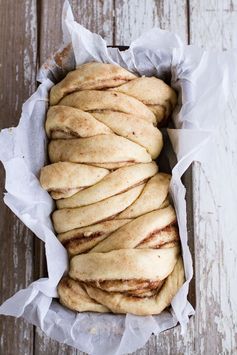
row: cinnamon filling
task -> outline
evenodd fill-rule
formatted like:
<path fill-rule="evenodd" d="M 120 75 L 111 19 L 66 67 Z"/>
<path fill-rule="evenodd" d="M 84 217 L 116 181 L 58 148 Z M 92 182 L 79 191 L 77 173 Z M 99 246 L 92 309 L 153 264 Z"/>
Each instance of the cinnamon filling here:
<path fill-rule="evenodd" d="M 133 79 L 126 79 L 122 77 L 114 77 L 116 78 L 107 79 L 93 80 L 89 81 L 86 83 L 87 87 L 86 89 L 77 88 L 73 87 L 67 90 L 60 99 L 61 100 L 66 96 L 75 92 L 77 92 L 83 90 L 93 90 L 114 87 L 112 86 L 114 85 L 110 83 L 115 82 L 119 82 L 119 85 L 115 85 L 118 86 L 122 85 Z M 106 81 L 109 84 L 105 85 Z M 93 86 L 96 86 L 96 88 L 94 89 L 93 88 Z"/>
<path fill-rule="evenodd" d="M 112 289 L 110 290 L 114 292 L 117 289 L 121 288 L 120 286 L 126 287 L 125 288 L 125 289 L 121 291 L 120 289 L 118 292 L 126 292 L 136 290 L 134 291 L 140 290 L 140 291 L 144 290 L 148 291 L 149 290 L 157 289 L 157 288 L 160 284 L 161 280 L 142 280 L 137 279 L 127 280 L 121 279 L 123 280 L 106 280 L 86 281 L 85 284 L 102 289 L 103 290 L 107 290 Z"/>
<path fill-rule="evenodd" d="M 83 235 L 85 234 L 80 233 L 74 236 L 69 240 L 61 241 L 61 242 L 65 248 L 72 248 L 79 245 L 97 238 L 103 235 L 105 233 L 101 232 L 94 232 L 96 233 L 92 233 L 92 235 L 87 237 L 87 236 Z"/>
<path fill-rule="evenodd" d="M 133 300 L 152 297 L 158 293 L 162 287 L 166 279 L 157 281 L 145 280 L 117 280 L 95 281 L 91 281 L 83 282 L 81 283 L 95 288 L 98 288 L 104 291 L 112 294 L 115 293 L 120 293 L 128 297 L 134 298 Z M 126 286 L 128 287 L 124 289 L 120 289 L 118 285 Z"/>
<path fill-rule="evenodd" d="M 127 292 L 126 295 L 132 297 L 145 298 L 151 297 L 158 293 L 162 287 L 165 281 L 166 280 L 162 280 L 161 282 L 160 280 L 158 287 L 154 289 L 144 290 L 136 290 Z"/>
<path fill-rule="evenodd" d="M 117 161 L 109 162 L 111 161 L 101 162 L 82 162 L 83 165 L 83 163 L 85 164 L 89 164 L 93 165 L 98 164 L 102 165 L 113 164 L 128 163 L 136 163 L 136 160 L 132 159 L 131 160 L 121 161 Z"/>
<path fill-rule="evenodd" d="M 161 232 L 174 233 L 175 235 L 175 237 L 170 240 L 169 239 L 164 241 L 165 240 L 157 241 L 156 249 L 157 248 L 173 241 L 177 241 L 179 240 L 179 236 L 178 231 L 177 221 L 175 220 L 176 221 L 172 222 L 168 225 L 163 228 L 155 230 L 149 234 L 147 238 L 146 238 L 141 242 L 137 245 L 137 247 L 141 246 L 155 239 Z"/>
<path fill-rule="evenodd" d="M 119 82 L 119 85 L 116 85 L 116 87 L 122 85 L 131 80 L 134 80 L 132 79 L 126 79 L 122 77 L 116 77 L 114 78 L 108 79 L 92 80 L 87 82 L 86 84 L 87 88 L 85 89 L 77 88 L 73 87 L 66 91 L 60 100 L 69 94 L 83 90 L 97 90 L 97 89 L 101 90 L 102 89 L 106 89 L 112 87 L 113 87 L 113 82 Z M 93 85 L 95 88 L 93 89 Z M 106 84 L 107 81 L 107 86 Z"/>
<path fill-rule="evenodd" d="M 78 187 L 64 188 L 59 189 L 51 188 L 46 191 L 50 192 L 65 193 L 66 193 L 72 190 L 78 190 L 88 187 L 86 186 L 82 186 Z"/>
<path fill-rule="evenodd" d="M 119 86 L 122 85 L 131 80 L 134 80 L 132 79 L 126 79 L 123 77 L 119 76 L 114 78 L 109 79 L 105 79 L 95 80 L 92 81 L 87 83 L 88 86 L 95 85 L 98 87 L 95 90 L 99 89 L 110 88 L 112 84 L 110 83 L 115 82 L 119 82 L 120 85 L 117 86 Z M 98 86 L 96 85 L 104 85 L 102 86 Z M 92 89 L 86 89 L 89 90 L 94 90 Z M 107 85 L 104 84 L 107 82 Z M 78 91 L 77 89 L 76 91 Z"/>
<path fill-rule="evenodd" d="M 81 138 L 81 137 L 77 132 L 70 130 L 66 128 L 64 129 L 66 130 L 62 129 L 51 129 L 50 131 L 50 135 L 52 139 L 63 138 L 67 137 L 68 138 Z"/>

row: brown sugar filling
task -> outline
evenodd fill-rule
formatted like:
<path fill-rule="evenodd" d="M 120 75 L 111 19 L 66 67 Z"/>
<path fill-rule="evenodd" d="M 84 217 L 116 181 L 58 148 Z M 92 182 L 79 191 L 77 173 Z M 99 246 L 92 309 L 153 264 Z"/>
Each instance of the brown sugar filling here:
<path fill-rule="evenodd" d="M 89 280 L 84 282 L 85 284 L 105 290 L 108 290 L 108 288 L 114 288 L 118 287 L 122 284 L 127 286 L 127 290 L 121 291 L 118 292 L 126 292 L 134 290 L 136 291 L 139 290 L 151 290 L 156 289 L 159 285 L 161 281 L 162 280 L 149 280 L 135 279 L 129 280 L 123 279 L 121 280 L 103 280 L 91 281 Z"/>
<path fill-rule="evenodd" d="M 101 232 L 95 232 L 90 236 L 86 237 L 85 235 L 81 233 L 72 237 L 70 240 L 61 241 L 61 242 L 66 249 L 71 248 L 80 244 L 82 244 L 86 242 L 90 241 L 99 237 L 103 235 L 105 233 Z"/>
<path fill-rule="evenodd" d="M 151 241 L 157 237 L 161 232 L 170 232 L 175 231 L 175 237 L 171 240 L 169 240 L 165 242 L 158 242 L 157 247 L 162 246 L 173 241 L 177 241 L 179 240 L 178 227 L 176 219 L 174 222 L 172 222 L 168 225 L 163 228 L 154 230 L 154 231 L 149 234 L 147 238 L 146 238 L 136 246 L 138 247 L 150 241 Z"/>
<path fill-rule="evenodd" d="M 62 137 L 58 137 L 57 133 L 63 134 L 64 138 L 66 135 L 66 137 L 71 138 L 81 138 L 81 136 L 76 132 L 68 129 L 62 130 L 64 129 L 53 129 L 51 130 L 50 131 L 50 137 L 53 139 L 59 139 Z"/>

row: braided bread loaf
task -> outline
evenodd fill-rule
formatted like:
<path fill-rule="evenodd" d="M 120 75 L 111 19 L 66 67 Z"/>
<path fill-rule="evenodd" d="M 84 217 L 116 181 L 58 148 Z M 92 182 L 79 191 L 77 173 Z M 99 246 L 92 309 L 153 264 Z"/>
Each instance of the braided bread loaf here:
<path fill-rule="evenodd" d="M 156 78 L 138 77 L 117 65 L 98 63 L 87 63 L 71 72 L 59 83 L 52 88 L 50 94 L 50 107 L 47 114 L 46 125 L 46 133 L 51 140 L 49 144 L 49 157 L 52 164 L 41 169 L 40 180 L 42 187 L 47 190 L 56 201 L 57 210 L 52 214 L 53 223 L 59 239 L 68 251 L 70 262 L 69 274 L 62 278 L 58 286 L 60 302 L 72 310 L 121 313 L 131 313 L 139 315 L 157 314 L 167 307 L 184 281 L 184 273 L 179 243 L 179 237 L 175 212 L 170 203 L 168 195 L 170 175 L 158 171 L 158 166 L 153 160 L 157 158 L 163 146 L 162 134 L 156 126 L 161 126 L 166 122 L 176 103 L 176 94 L 168 85 Z"/>

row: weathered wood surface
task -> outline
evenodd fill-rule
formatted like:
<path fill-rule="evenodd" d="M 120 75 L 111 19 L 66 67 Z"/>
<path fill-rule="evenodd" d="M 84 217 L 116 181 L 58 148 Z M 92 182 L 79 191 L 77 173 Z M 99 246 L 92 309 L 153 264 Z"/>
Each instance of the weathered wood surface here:
<path fill-rule="evenodd" d="M 1 38 L 0 61 L 0 128 L 8 127 L 12 125 L 16 125 L 21 111 L 22 104 L 34 91 L 36 87 L 36 83 L 35 79 L 37 68 L 36 50 L 37 46 L 36 5 L 36 1 L 15 0 L 4 1 L 0 0 L 0 34 Z M 33 280 L 33 272 L 34 238 L 32 234 L 13 214 L 4 204 L 1 197 L 0 202 L 0 245 L 0 301 L 1 303 L 19 290 L 29 285 Z M 33 326 L 28 324 L 23 319 L 16 319 L 8 317 L 0 317 L 0 354 L 8 355 L 19 354 L 31 354 L 33 350 Z M 4 190 L 4 173 L 2 166 L 0 170 L 1 192 L 2 197 Z"/>
<path fill-rule="evenodd" d="M 203 354 L 237 354 L 237 314 L 236 293 L 237 277 L 236 273 L 237 265 L 237 241 L 236 237 L 237 227 L 235 213 L 237 202 L 236 189 L 234 183 L 237 170 L 237 120 L 236 115 L 237 91 L 236 86 L 229 98 L 228 109 L 222 121 L 216 137 L 215 153 L 209 163 L 202 166 L 197 162 L 194 171 L 194 187 L 196 240 L 197 254 L 196 262 L 197 304 L 197 313 L 195 319 L 195 348 Z M 194 1 L 190 2 L 190 41 L 205 48 L 210 47 L 226 50 L 237 46 L 237 1 Z"/>
<path fill-rule="evenodd" d="M 211 167 L 196 165 L 194 171 L 194 187 L 196 250 L 196 273 L 197 305 L 196 316 L 191 319 L 187 334 L 183 338 L 178 327 L 150 339 L 144 348 L 137 351 L 135 355 L 156 354 L 237 354 L 237 316 L 235 288 L 236 281 L 236 229 L 234 213 L 230 211 L 228 216 L 224 208 L 227 198 L 237 198 L 229 194 L 219 193 L 226 189 L 221 180 L 233 185 L 237 169 L 237 142 L 232 133 L 236 131 L 236 119 L 234 115 L 234 96 L 227 115 L 223 120 L 222 127 L 217 146 L 218 159 L 213 159 Z M 73 0 L 71 2 L 76 19 L 87 28 L 104 36 L 110 45 L 127 45 L 144 31 L 156 26 L 176 32 L 185 41 L 205 47 L 216 47 L 220 49 L 232 48 L 236 44 L 237 28 L 237 1 L 157 0 L 113 0 Z M 60 19 L 63 0 L 37 1 L 22 0 L 17 2 L 4 0 L 0 0 L 0 31 L 2 38 L 0 65 L 1 88 L 0 93 L 1 127 L 16 124 L 22 103 L 35 87 L 35 75 L 38 60 L 41 64 L 60 45 L 61 39 Z M 1 300 L 6 299 L 17 290 L 29 284 L 34 276 L 40 276 L 40 268 L 32 268 L 34 244 L 31 234 L 2 204 L 0 220 L 1 242 L 0 260 L 1 280 L 4 290 L 1 294 Z M 0 324 L 1 341 L 0 354 L 38 354 L 59 354 L 78 355 L 82 353 L 72 348 L 53 341 L 44 335 L 38 328 L 35 332 L 34 341 L 32 327 L 21 320 L 6 319 L 2 317 Z M 214 187 L 210 183 L 213 179 L 213 170 L 220 180 Z M 1 191 L 3 191 L 3 173 L 1 179 Z M 14 24 L 7 32 L 10 21 Z M 208 211 L 205 201 L 210 202 Z M 5 69 L 11 67 L 11 74 Z M 223 170 L 223 160 L 227 165 Z"/>
<path fill-rule="evenodd" d="M 187 42 L 188 38 L 188 27 L 187 4 L 187 0 L 177 0 L 167 1 L 163 0 L 159 1 L 155 0 L 142 0 L 144 1 L 134 0 L 127 1 L 125 0 L 115 0 L 115 34 L 114 36 L 116 45 L 129 45 L 131 41 L 135 39 L 143 33 L 156 26 L 166 30 L 176 32 L 181 37 L 184 42 Z"/>

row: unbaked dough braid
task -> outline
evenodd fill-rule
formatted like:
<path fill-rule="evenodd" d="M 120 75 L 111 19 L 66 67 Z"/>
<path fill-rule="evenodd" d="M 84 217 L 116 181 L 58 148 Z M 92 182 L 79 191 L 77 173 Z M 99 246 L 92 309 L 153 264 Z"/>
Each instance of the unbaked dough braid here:
<path fill-rule="evenodd" d="M 59 83 L 52 88 L 50 94 L 50 107 L 48 111 L 45 128 L 49 139 L 49 157 L 51 164 L 42 168 L 40 178 L 41 186 L 47 190 L 56 201 L 57 210 L 52 213 L 53 224 L 59 239 L 68 251 L 70 262 L 69 274 L 60 281 L 58 288 L 60 302 L 69 308 L 80 312 L 85 311 L 124 313 L 128 312 L 139 315 L 157 314 L 167 307 L 185 280 L 180 248 L 179 235 L 174 208 L 170 205 L 169 192 L 170 175 L 158 171 L 158 166 L 153 160 L 157 158 L 163 146 L 162 136 L 158 128 L 166 122 L 176 103 L 176 93 L 160 79 L 143 77 L 139 78 L 121 67 L 112 64 L 88 63 L 71 72 Z"/>

